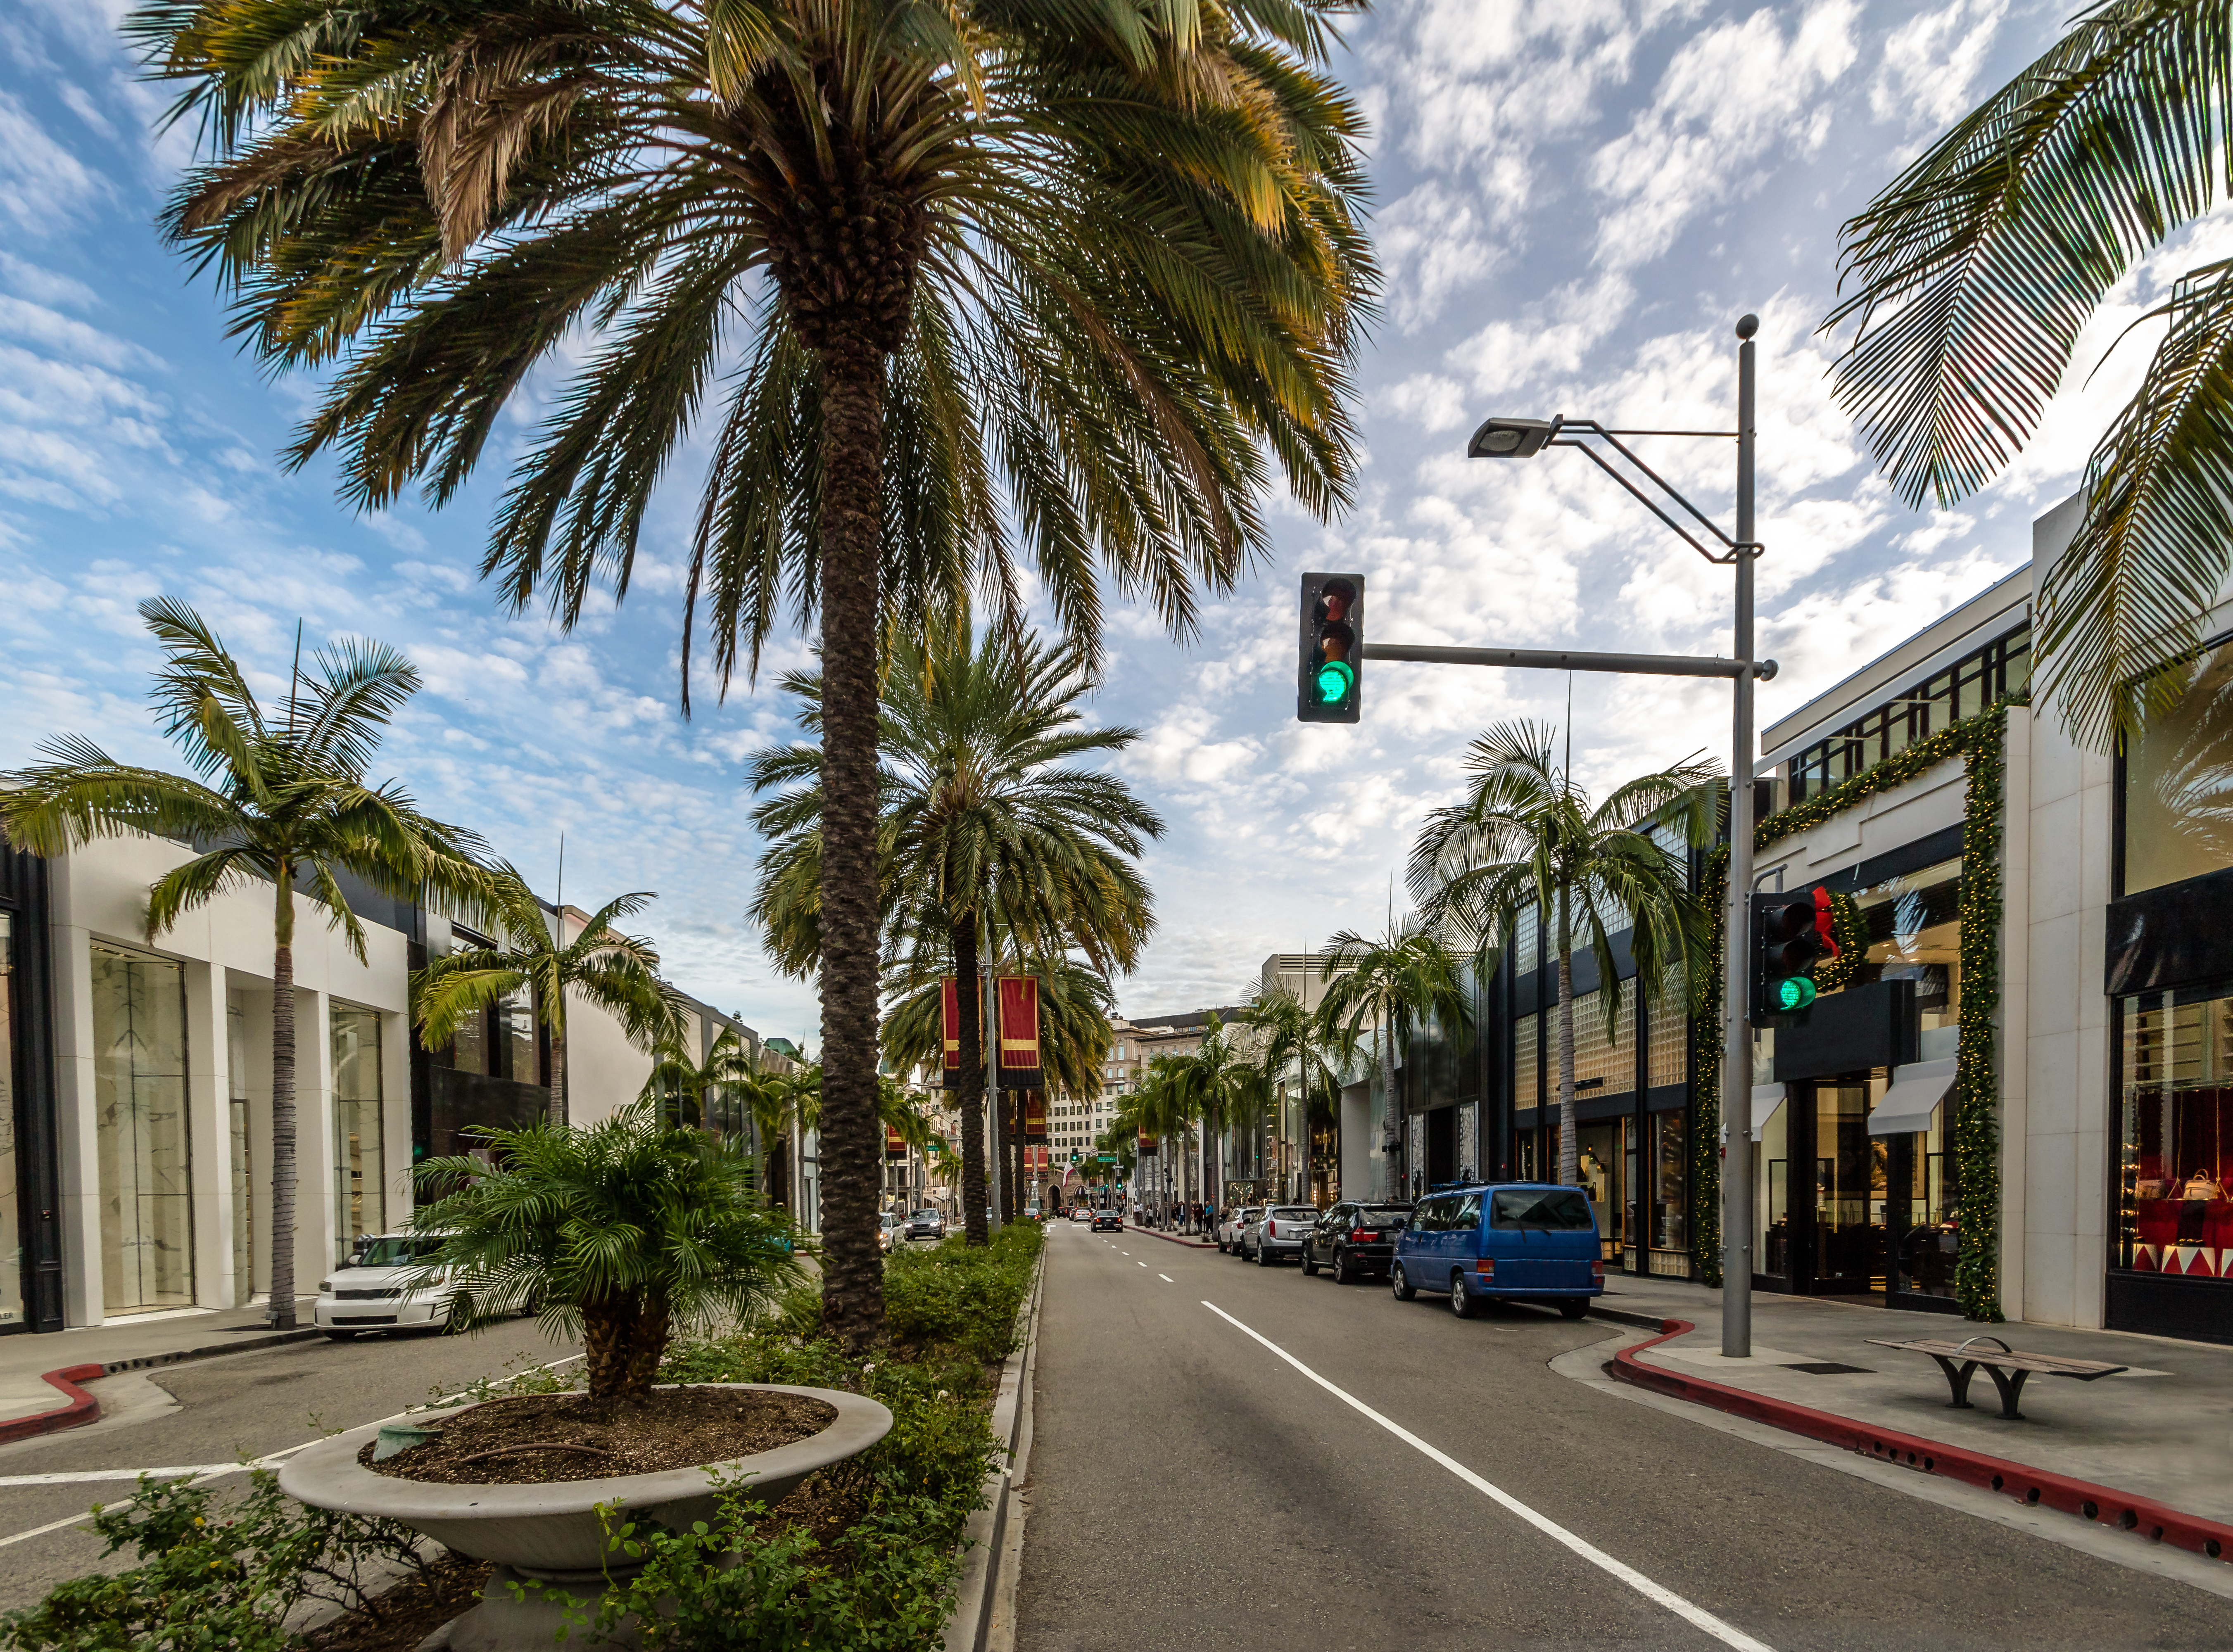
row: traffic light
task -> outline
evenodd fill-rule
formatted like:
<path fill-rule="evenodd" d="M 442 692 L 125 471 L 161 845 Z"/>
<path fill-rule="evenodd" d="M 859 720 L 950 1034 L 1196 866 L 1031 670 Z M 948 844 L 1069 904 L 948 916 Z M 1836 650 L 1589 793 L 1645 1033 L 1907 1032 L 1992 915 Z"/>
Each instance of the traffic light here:
<path fill-rule="evenodd" d="M 1812 973 L 1821 960 L 1838 956 L 1832 897 L 1826 888 L 1818 887 L 1803 900 L 1783 894 L 1757 895 L 1754 898 L 1752 1021 L 1758 1025 L 1806 1011 L 1819 995 Z"/>
<path fill-rule="evenodd" d="M 1300 721 L 1354 724 L 1359 720 L 1364 635 L 1362 613 L 1364 577 L 1360 574 L 1306 573 L 1302 576 L 1298 717 Z"/>

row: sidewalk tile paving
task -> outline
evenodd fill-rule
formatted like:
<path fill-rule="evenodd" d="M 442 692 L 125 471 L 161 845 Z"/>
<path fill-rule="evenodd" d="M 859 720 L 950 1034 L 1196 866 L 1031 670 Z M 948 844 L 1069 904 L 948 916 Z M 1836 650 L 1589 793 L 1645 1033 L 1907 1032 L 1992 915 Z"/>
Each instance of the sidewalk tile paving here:
<path fill-rule="evenodd" d="M 1695 1330 L 1642 1352 L 1640 1362 L 1878 1428 L 1931 1440 L 2110 1487 L 2211 1520 L 2233 1521 L 2233 1351 L 2216 1345 L 2054 1326 L 1975 1324 L 1953 1316 L 1757 1291 L 1753 1294 L 1753 1357 L 1730 1360 L 1720 1354 L 1722 1292 L 1686 1283 L 1622 1278 L 1609 1281 L 1603 1305 L 1624 1312 L 1690 1321 Z M 1995 1336 L 2018 1350 L 2126 1365 L 2126 1372 L 2086 1382 L 2041 1376 L 2032 1377 L 2021 1393 L 2022 1421 L 2002 1420 L 1993 1389 L 1981 1370 L 1972 1386 L 1970 1411 L 1950 1408 L 1948 1385 L 1935 1361 L 1921 1354 L 1871 1345 L 1870 1338 L 1963 1338 Z M 1852 1371 L 1819 1375 L 1791 1368 L 1807 1363 L 1850 1366 Z"/>

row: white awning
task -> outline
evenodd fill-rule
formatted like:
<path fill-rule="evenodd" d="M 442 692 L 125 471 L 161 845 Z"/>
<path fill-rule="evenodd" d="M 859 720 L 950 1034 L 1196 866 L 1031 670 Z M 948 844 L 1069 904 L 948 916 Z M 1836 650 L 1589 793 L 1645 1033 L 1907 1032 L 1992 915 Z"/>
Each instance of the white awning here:
<path fill-rule="evenodd" d="M 1781 1083 L 1754 1086 L 1751 1090 L 1751 1134 L 1755 1140 L 1759 1138 L 1766 1125 L 1787 1099 L 1787 1085 Z"/>
<path fill-rule="evenodd" d="M 1868 1116 L 1868 1134 L 1877 1137 L 1901 1135 L 1929 1129 L 1931 1117 L 1950 1091 L 1956 1080 L 1956 1060 L 1948 1058 L 1896 1067 L 1892 1071 L 1892 1082 L 1880 1103 Z"/>

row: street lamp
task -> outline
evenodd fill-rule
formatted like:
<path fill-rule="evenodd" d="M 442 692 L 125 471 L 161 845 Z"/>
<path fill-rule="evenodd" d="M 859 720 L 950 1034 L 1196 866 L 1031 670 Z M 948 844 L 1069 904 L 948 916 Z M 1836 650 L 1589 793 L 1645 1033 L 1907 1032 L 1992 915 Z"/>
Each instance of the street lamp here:
<path fill-rule="evenodd" d="M 1553 446 L 1579 449 L 1709 562 L 1734 568 L 1733 758 L 1730 770 L 1729 855 L 1723 910 L 1723 1050 L 1720 1083 L 1724 1148 L 1722 1182 L 1723 1278 L 1722 1355 L 1749 1357 L 1752 1205 L 1751 1117 L 1752 1052 L 1746 1004 L 1753 837 L 1754 690 L 1754 563 L 1761 549 L 1754 536 L 1755 335 L 1758 318 L 1747 313 L 1735 325 L 1739 346 L 1737 429 L 1734 432 L 1612 430 L 1590 420 L 1492 418 L 1481 424 L 1468 444 L 1469 458 L 1525 459 Z M 1621 441 L 1621 436 L 1672 435 L 1735 439 L 1737 451 L 1735 534 L 1726 533 Z M 1599 450 L 1611 450 L 1690 520 L 1680 521 Z"/>

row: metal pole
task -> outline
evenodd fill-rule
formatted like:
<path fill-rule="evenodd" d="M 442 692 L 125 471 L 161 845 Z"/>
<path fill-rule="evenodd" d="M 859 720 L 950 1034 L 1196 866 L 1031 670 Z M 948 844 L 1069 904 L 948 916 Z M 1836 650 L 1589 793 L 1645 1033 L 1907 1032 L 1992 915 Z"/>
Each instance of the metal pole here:
<path fill-rule="evenodd" d="M 1437 663 L 1526 669 L 1541 669 L 1695 677 L 1736 677 L 1748 674 L 1762 680 L 1774 675 L 1776 662 L 1657 654 L 1383 643 L 1367 643 L 1358 651 L 1364 660 Z"/>
<path fill-rule="evenodd" d="M 991 1135 L 990 1160 L 993 1171 L 988 1185 L 990 1209 L 987 1231 L 997 1231 L 1002 1221 L 1006 1206 L 1005 1189 L 1007 1170 L 1002 1100 L 997 1084 L 997 1035 L 994 1008 L 992 999 L 993 972 L 991 964 L 980 965 L 980 1026 L 986 1063 L 986 1116 Z"/>
<path fill-rule="evenodd" d="M 1733 680 L 1734 723 L 1729 817 L 1730 840 L 1723 914 L 1724 990 L 1722 1102 L 1724 1149 L 1722 1166 L 1723 1281 L 1722 1352 L 1725 1357 L 1750 1357 L 1753 1198 L 1751 1117 L 1752 1050 L 1748 1020 L 1750 900 L 1753 855 L 1754 679 L 1742 673 Z M 1747 661 L 1754 656 L 1755 348 L 1756 316 L 1748 314 L 1739 319 L 1737 472 L 1735 509 L 1734 657 Z"/>

